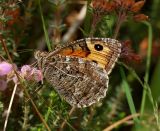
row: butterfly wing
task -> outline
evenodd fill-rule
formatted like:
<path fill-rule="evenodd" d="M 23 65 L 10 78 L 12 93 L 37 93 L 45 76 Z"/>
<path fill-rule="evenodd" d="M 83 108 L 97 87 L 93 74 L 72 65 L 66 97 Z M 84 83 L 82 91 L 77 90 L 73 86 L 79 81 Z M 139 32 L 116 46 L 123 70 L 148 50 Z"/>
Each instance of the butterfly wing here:
<path fill-rule="evenodd" d="M 108 85 L 108 76 L 105 70 L 102 69 L 96 66 L 98 65 L 94 63 L 89 61 L 84 60 L 80 58 L 72 57 L 68 56 L 68 57 L 57 55 L 53 57 L 56 59 L 55 62 L 48 61 L 45 67 L 44 74 L 44 76 L 48 82 L 52 85 L 53 85 L 56 90 L 67 102 L 73 106 L 80 107 L 78 108 L 90 106 L 91 104 L 95 103 L 106 96 L 106 93 Z"/>
<path fill-rule="evenodd" d="M 99 65 L 99 67 L 103 68 L 107 71 L 108 75 L 110 74 L 114 66 L 120 55 L 121 51 L 121 43 L 118 41 L 114 39 L 108 38 L 86 38 L 86 42 L 89 50 L 90 50 L 90 54 L 88 54 L 87 58 L 93 61 L 98 63 Z"/>
<path fill-rule="evenodd" d="M 50 55 L 59 54 L 65 56 L 72 56 L 82 58 L 89 61 L 96 63 L 97 63 L 100 68 L 104 68 L 107 72 L 109 74 L 110 74 L 116 62 L 120 55 L 121 51 L 121 43 L 118 41 L 114 39 L 108 38 L 84 38 L 86 39 L 81 39 L 70 43 L 65 45 L 65 46 L 61 48 L 54 51 L 53 54 L 51 53 Z"/>
<path fill-rule="evenodd" d="M 90 106 L 91 104 L 95 103 L 101 99 L 101 98 L 105 97 L 108 86 L 109 81 L 108 77 L 117 60 L 120 55 L 121 51 L 121 43 L 114 39 L 106 38 L 86 38 L 79 40 L 75 41 L 61 48 L 49 53 L 44 53 L 40 52 L 36 53 L 36 57 L 44 72 L 44 76 L 49 83 L 54 86 L 57 92 L 69 103 L 73 106 L 82 107 Z"/>

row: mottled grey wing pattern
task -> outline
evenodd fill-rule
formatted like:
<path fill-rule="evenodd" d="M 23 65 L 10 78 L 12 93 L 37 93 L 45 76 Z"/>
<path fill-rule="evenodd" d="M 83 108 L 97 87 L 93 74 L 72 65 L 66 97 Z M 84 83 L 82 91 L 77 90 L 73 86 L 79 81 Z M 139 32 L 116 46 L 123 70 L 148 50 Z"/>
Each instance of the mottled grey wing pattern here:
<path fill-rule="evenodd" d="M 43 70 L 44 76 L 49 83 L 53 85 L 56 90 L 67 102 L 73 106 L 81 108 L 81 107 L 85 107 L 89 106 L 94 103 L 105 97 L 108 85 L 108 77 L 106 71 L 101 68 L 97 67 L 97 64 L 92 62 L 86 61 L 80 58 L 72 57 L 67 57 L 59 55 L 54 56 L 53 58 L 49 57 L 46 61 L 46 59 L 44 61 L 44 56 L 47 58 L 48 53 L 41 52 L 37 52 L 36 58 L 37 57 L 39 61 L 39 62 L 43 63 Z M 39 57 L 43 55 L 43 58 Z"/>
<path fill-rule="evenodd" d="M 40 69 L 42 69 L 44 76 L 49 83 L 54 86 L 55 90 L 71 105 L 80 108 L 89 106 L 98 101 L 106 96 L 106 92 L 108 87 L 109 80 L 108 75 L 109 75 L 117 60 L 120 55 L 121 51 L 121 43 L 115 39 L 105 38 L 87 38 L 75 41 L 59 49 L 55 50 L 51 52 L 43 52 L 37 51 L 35 54 L 35 58 L 37 59 Z"/>

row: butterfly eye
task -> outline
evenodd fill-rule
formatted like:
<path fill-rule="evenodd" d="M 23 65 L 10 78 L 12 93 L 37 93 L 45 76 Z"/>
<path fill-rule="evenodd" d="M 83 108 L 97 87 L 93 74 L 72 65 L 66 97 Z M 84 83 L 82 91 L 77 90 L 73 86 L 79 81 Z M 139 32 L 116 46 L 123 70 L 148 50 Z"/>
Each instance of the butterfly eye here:
<path fill-rule="evenodd" d="M 95 50 L 100 51 L 104 50 L 103 49 L 103 46 L 99 44 L 95 44 L 95 47 L 94 45 Z"/>

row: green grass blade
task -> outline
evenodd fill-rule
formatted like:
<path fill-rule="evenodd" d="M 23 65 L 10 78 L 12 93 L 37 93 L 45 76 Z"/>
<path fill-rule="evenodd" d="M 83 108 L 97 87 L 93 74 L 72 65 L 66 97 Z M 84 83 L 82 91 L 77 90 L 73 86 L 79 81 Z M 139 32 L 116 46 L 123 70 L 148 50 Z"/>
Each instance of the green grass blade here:
<path fill-rule="evenodd" d="M 136 114 L 136 111 L 133 100 L 130 89 L 130 87 L 126 79 L 126 77 L 123 69 L 121 66 L 120 71 L 122 79 L 122 85 L 126 94 L 127 99 L 131 113 L 132 114 Z M 139 121 L 137 117 L 133 118 L 135 122 L 139 123 L 137 122 Z"/>
<path fill-rule="evenodd" d="M 45 38 L 49 52 L 50 51 L 52 50 L 51 46 L 48 35 L 45 23 L 44 18 L 42 12 L 42 10 L 40 0 L 38 0 L 39 9 L 42 21 L 43 28 L 45 36 Z"/>
<path fill-rule="evenodd" d="M 148 48 L 147 57 L 146 66 L 146 70 L 144 78 L 144 80 L 147 84 L 148 83 L 149 77 L 150 64 L 151 60 L 152 45 L 152 27 L 150 23 L 146 22 L 143 23 L 148 27 Z M 146 98 L 146 94 L 147 92 L 144 87 L 143 92 L 142 99 L 140 111 L 141 113 L 141 115 L 143 115 L 145 106 Z M 145 87 L 145 84 L 144 85 Z"/>

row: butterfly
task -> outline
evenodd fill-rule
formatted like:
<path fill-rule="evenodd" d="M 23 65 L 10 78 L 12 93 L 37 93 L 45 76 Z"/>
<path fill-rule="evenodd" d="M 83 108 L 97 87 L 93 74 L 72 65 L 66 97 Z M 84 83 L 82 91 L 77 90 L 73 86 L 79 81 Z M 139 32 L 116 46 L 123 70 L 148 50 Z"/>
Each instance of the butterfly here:
<path fill-rule="evenodd" d="M 82 108 L 90 106 L 106 96 L 106 94 L 108 87 L 109 80 L 109 76 L 116 62 L 120 56 L 121 52 L 121 43 L 117 40 L 109 38 L 85 38 L 66 44 L 66 45 L 51 52 L 36 51 L 35 54 L 39 68 L 42 69 L 43 74 L 45 79 L 50 83 L 59 94 L 62 97 L 71 105 L 75 107 Z"/>

